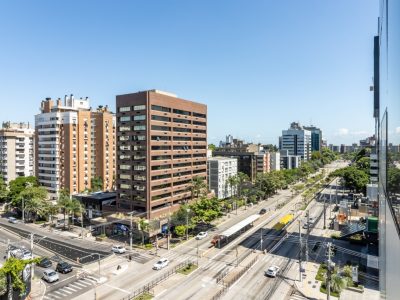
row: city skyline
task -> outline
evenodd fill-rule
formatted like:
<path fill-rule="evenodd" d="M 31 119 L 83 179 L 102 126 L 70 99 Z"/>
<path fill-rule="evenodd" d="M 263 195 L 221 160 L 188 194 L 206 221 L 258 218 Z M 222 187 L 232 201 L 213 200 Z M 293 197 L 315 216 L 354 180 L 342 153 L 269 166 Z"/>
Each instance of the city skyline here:
<path fill-rule="evenodd" d="M 209 106 L 209 143 L 217 143 L 228 134 L 250 141 L 277 144 L 279 133 L 293 121 L 321 128 L 329 144 L 350 144 L 373 134 L 372 110 L 371 106 L 373 95 L 369 90 L 373 74 L 371 38 L 376 32 L 377 3 L 373 1 L 338 1 L 331 3 L 306 2 L 299 4 L 289 0 L 292 10 L 287 11 L 287 4 L 259 3 L 242 7 L 237 3 L 219 3 L 185 4 L 178 8 L 156 1 L 152 3 L 123 3 L 119 6 L 103 3 L 96 5 L 79 2 L 43 4 L 25 2 L 23 10 L 14 3 L 1 4 L 1 11 L 19 11 L 18 24 L 9 12 L 0 22 L 2 30 L 9 29 L 3 35 L 4 55 L 0 58 L 3 108 L 0 113 L 0 121 L 33 122 L 33 116 L 39 112 L 37 103 L 47 97 L 57 98 L 72 93 L 77 97 L 91 97 L 93 107 L 106 104 L 115 113 L 115 95 L 150 89 L 159 89 L 174 93 L 185 99 L 194 99 Z M 152 19 L 147 20 L 141 12 L 151 12 Z M 24 105 L 15 111 L 15 104 L 23 101 Z M 61 11 L 70 18 L 57 17 Z M 224 21 L 218 17 L 224 12 Z"/>

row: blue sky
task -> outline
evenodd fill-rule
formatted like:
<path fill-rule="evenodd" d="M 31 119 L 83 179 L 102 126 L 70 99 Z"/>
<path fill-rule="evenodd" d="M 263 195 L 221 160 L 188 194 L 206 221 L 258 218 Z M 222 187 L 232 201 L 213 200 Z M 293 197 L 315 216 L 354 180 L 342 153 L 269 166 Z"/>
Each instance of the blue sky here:
<path fill-rule="evenodd" d="M 330 143 L 350 143 L 373 133 L 372 94 L 369 90 L 373 74 L 373 36 L 376 32 L 379 0 L 352 0 L 254 1 L 234 0 L 170 1 L 166 0 L 152 1 L 45 1 L 0 1 L 0 121 L 33 121 L 41 100 L 47 97 L 57 98 L 72 93 L 79 97 L 90 97 L 92 106 L 108 104 L 114 111 L 115 95 L 154 88 L 172 92 L 183 98 L 206 103 L 209 111 L 209 142 L 219 142 L 227 133 L 254 142 L 277 143 L 279 134 L 293 121 L 319 126 Z"/>

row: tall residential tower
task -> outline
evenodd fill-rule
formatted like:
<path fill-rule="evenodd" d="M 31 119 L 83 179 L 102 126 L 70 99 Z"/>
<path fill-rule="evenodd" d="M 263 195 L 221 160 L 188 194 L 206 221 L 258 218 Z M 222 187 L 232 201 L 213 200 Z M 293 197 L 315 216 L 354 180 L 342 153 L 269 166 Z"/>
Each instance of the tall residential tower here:
<path fill-rule="evenodd" d="M 207 105 L 181 99 L 172 94 L 155 90 L 150 90 L 131 94 L 117 96 L 116 100 L 117 114 L 117 209 L 121 211 L 129 211 L 146 212 L 147 218 L 151 219 L 164 216 L 179 208 L 180 203 L 185 203 L 191 199 L 190 185 L 193 177 L 198 176 L 206 180 L 207 174 Z"/>

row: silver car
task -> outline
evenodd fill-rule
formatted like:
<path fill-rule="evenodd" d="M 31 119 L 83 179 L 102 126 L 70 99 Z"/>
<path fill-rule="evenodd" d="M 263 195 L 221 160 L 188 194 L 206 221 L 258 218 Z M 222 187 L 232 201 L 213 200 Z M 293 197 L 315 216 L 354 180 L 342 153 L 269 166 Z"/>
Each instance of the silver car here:
<path fill-rule="evenodd" d="M 168 266 L 169 262 L 169 260 L 165 258 L 161 258 L 158 262 L 153 265 L 153 269 L 156 270 L 160 270 L 165 267 Z"/>
<path fill-rule="evenodd" d="M 46 269 L 43 273 L 43 280 L 47 281 L 47 282 L 51 283 L 55 282 L 59 280 L 59 276 L 57 272 L 55 270 L 51 269 Z"/>
<path fill-rule="evenodd" d="M 278 272 L 279 272 L 280 268 L 277 266 L 273 266 L 269 267 L 265 272 L 265 275 L 271 277 L 276 277 Z"/>

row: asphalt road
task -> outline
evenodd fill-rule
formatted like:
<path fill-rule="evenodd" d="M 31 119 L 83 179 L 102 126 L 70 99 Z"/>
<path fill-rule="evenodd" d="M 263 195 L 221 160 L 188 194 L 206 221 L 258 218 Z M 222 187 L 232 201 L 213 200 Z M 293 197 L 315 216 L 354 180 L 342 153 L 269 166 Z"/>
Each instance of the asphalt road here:
<path fill-rule="evenodd" d="M 75 261 L 79 258 L 81 264 L 86 264 L 91 263 L 98 260 L 100 254 L 101 259 L 106 257 L 112 254 L 111 251 L 107 252 L 99 250 L 94 251 L 65 242 L 60 241 L 49 237 L 42 239 L 45 235 L 37 234 L 35 232 L 35 240 L 40 246 L 60 255 L 70 260 Z M 31 232 L 27 226 L 23 224 L 19 223 L 16 224 L 8 223 L 6 219 L 0 219 L 0 226 L 15 233 L 24 238 L 29 239 Z"/>

